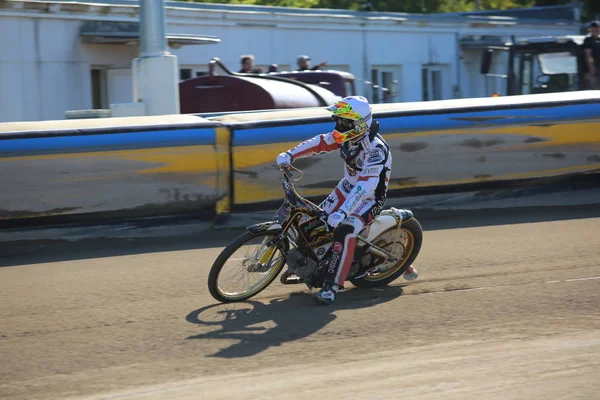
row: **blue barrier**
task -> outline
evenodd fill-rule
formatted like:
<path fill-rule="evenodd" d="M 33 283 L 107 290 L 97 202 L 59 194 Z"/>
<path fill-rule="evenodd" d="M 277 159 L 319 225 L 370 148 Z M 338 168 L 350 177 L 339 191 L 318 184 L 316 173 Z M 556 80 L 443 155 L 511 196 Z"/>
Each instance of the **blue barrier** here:
<path fill-rule="evenodd" d="M 0 124 L 0 218 L 5 226 L 32 224 L 194 214 L 205 219 L 234 210 L 268 208 L 281 201 L 280 177 L 274 162 L 276 155 L 303 140 L 331 129 L 330 114 L 322 108 L 218 115 L 207 119 L 189 115 Z M 450 192 L 533 184 L 541 179 L 559 179 L 583 175 L 596 177 L 600 168 L 600 92 L 590 91 L 550 95 L 515 96 L 499 99 L 469 99 L 422 103 L 373 105 L 374 115 L 381 125 L 381 131 L 391 148 L 394 161 L 388 197 Z M 336 152 L 299 160 L 295 164 L 305 172 L 301 186 L 306 197 L 318 200 L 329 193 L 342 174 L 342 162 Z"/>
<path fill-rule="evenodd" d="M 381 132 L 391 148 L 394 160 L 389 196 L 399 196 L 500 187 L 524 181 L 594 172 L 600 170 L 600 92 L 589 91 L 551 95 L 515 96 L 508 98 L 454 100 L 414 104 L 396 104 L 374 105 L 374 117 L 380 122 Z M 227 125 L 232 131 L 233 206 L 239 209 L 273 206 L 281 197 L 278 173 L 273 160 L 277 154 L 316 134 L 329 131 L 332 127 L 329 113 L 321 109 L 218 116 L 211 119 Z M 342 175 L 339 154 L 327 154 L 299 160 L 295 164 L 305 172 L 302 185 L 305 196 L 319 201 L 330 192 Z"/>

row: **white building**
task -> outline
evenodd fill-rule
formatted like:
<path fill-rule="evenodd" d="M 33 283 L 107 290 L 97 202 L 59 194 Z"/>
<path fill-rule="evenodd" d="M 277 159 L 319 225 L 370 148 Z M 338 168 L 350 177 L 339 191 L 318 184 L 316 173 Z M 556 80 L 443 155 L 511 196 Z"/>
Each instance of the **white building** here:
<path fill-rule="evenodd" d="M 178 58 L 181 76 L 185 78 L 205 72 L 212 57 L 218 57 L 234 70 L 239 70 L 239 55 L 254 54 L 257 65 L 278 64 L 281 70 L 294 69 L 297 55 L 309 54 L 315 63 L 326 60 L 329 68 L 349 71 L 359 79 L 358 91 L 376 101 L 375 95 L 360 83 L 366 80 L 394 89 L 392 102 L 400 102 L 486 96 L 502 91 L 503 80 L 483 76 L 479 73 L 481 50 L 464 47 L 461 43 L 483 37 L 488 40 L 510 40 L 511 36 L 529 36 L 575 34 L 579 32 L 576 5 L 571 20 L 535 19 L 491 16 L 487 13 L 457 14 L 410 14 L 224 5 L 182 2 L 168 2 L 166 6 L 167 31 L 171 50 Z M 132 103 L 131 61 L 139 54 L 137 37 L 138 1 L 119 0 L 89 1 L 0 0 L 0 122 L 63 119 L 67 110 L 106 109 L 113 103 Z"/>

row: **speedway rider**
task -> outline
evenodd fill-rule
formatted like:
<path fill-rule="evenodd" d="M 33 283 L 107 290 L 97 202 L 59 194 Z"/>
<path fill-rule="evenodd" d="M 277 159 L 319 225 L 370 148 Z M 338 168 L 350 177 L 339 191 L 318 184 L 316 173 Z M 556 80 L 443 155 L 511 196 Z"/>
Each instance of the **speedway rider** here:
<path fill-rule="evenodd" d="M 358 233 L 382 211 L 385 200 L 391 171 L 392 157 L 389 147 L 379 133 L 379 122 L 372 119 L 372 110 L 366 98 L 359 96 L 348 96 L 326 109 L 332 113 L 335 126 L 332 132 L 318 135 L 277 156 L 277 163 L 280 168 L 288 168 L 295 159 L 333 151 L 339 149 L 345 164 L 345 175 L 330 195 L 319 206 L 328 214 L 327 223 L 335 229 L 331 255 L 326 266 L 325 282 L 321 290 L 315 294 L 315 299 L 322 304 L 332 304 L 338 291 L 342 289 L 352 263 Z M 418 272 L 411 265 L 403 275 L 406 280 L 412 280 L 418 278 Z"/>

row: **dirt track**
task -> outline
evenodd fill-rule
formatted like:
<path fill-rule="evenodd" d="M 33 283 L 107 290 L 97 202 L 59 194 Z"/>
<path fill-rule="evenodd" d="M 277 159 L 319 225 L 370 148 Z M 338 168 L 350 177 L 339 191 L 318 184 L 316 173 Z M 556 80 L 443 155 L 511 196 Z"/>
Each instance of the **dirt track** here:
<path fill-rule="evenodd" d="M 491 214 L 473 213 L 469 219 L 460 216 L 422 221 L 425 232 L 424 246 L 416 264 L 422 277 L 406 286 L 403 281 L 382 290 L 346 290 L 333 307 L 314 307 L 304 287 L 275 284 L 250 302 L 233 305 L 215 305 L 206 288 L 208 269 L 232 232 L 219 232 L 207 240 L 156 239 L 124 241 L 96 240 L 38 246 L 14 246 L 2 249 L 0 276 L 0 397 L 15 399 L 51 398 L 222 399 L 292 399 L 321 397 L 379 399 L 599 399 L 600 386 L 600 206 Z"/>

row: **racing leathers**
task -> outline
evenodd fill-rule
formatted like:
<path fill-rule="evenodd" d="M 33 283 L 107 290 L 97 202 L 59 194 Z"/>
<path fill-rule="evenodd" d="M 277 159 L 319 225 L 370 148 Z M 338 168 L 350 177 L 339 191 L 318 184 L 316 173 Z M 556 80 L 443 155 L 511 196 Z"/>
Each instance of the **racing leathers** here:
<path fill-rule="evenodd" d="M 332 252 L 326 266 L 325 282 L 343 287 L 352 264 L 357 234 L 381 212 L 384 204 L 391 171 L 392 157 L 389 147 L 379 133 L 379 125 L 378 121 L 373 121 L 370 129 L 364 136 L 355 143 L 349 141 L 339 144 L 335 142 L 332 132 L 318 135 L 301 143 L 288 151 L 293 160 L 317 154 L 332 152 L 339 149 L 344 162 L 345 173 L 343 178 L 328 197 L 319 205 L 329 215 L 341 211 L 343 215 L 342 220 L 334 230 Z"/>

